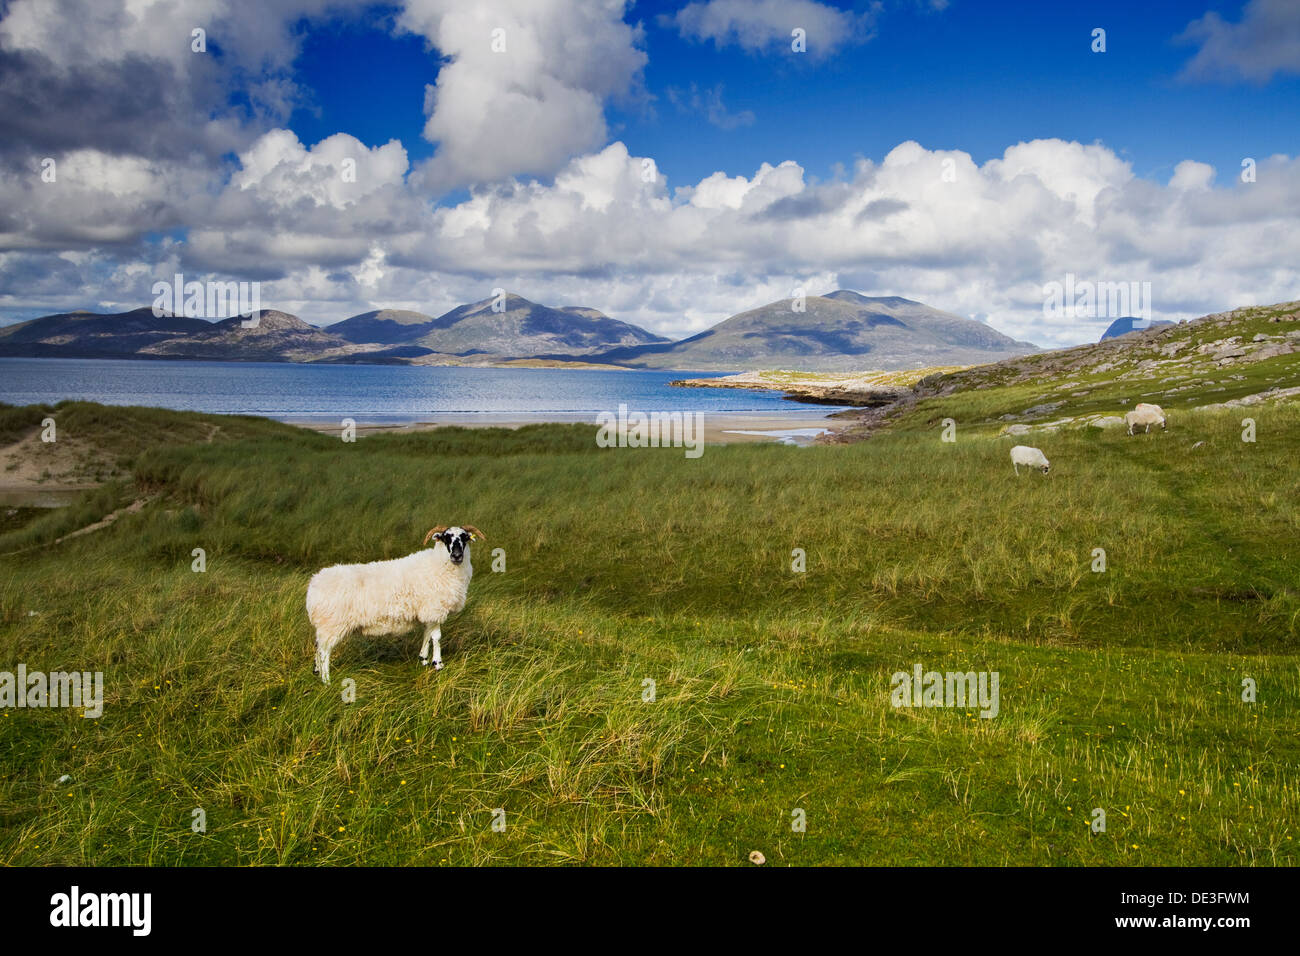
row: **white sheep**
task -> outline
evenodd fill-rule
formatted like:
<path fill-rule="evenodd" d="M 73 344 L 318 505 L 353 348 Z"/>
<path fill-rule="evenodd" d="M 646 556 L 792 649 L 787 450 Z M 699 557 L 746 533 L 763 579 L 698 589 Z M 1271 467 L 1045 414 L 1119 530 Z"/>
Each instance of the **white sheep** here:
<path fill-rule="evenodd" d="M 357 631 L 370 636 L 403 634 L 421 624 L 426 628 L 419 658 L 427 666 L 431 644 L 434 670 L 442 669 L 439 628 L 446 618 L 464 608 L 472 573 L 469 544 L 473 540 L 485 540 L 484 534 L 473 526 L 439 526 L 426 533 L 424 544 L 434 539 L 445 547 L 434 546 L 397 559 L 359 564 L 336 565 L 319 570 L 310 580 L 305 598 L 308 617 L 316 632 L 315 672 L 328 684 L 331 650 L 344 638 Z"/>
<path fill-rule="evenodd" d="M 1029 467 L 1041 469 L 1043 474 L 1048 474 L 1050 464 L 1040 449 L 1028 446 L 1018 445 L 1011 448 L 1011 458 L 1013 462 L 1013 468 L 1018 476 L 1018 466 L 1023 465 Z"/>
<path fill-rule="evenodd" d="M 1125 414 L 1128 435 L 1134 435 L 1134 426 L 1145 426 L 1145 432 L 1149 432 L 1151 425 L 1158 424 L 1163 428 L 1167 428 L 1167 422 L 1165 414 L 1160 406 L 1147 403 L 1138 403 L 1132 411 Z"/>

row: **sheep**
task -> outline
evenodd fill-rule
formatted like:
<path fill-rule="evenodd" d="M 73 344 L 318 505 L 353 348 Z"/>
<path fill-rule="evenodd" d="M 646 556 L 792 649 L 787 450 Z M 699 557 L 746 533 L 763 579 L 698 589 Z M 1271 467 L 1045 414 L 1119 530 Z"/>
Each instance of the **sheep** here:
<path fill-rule="evenodd" d="M 1149 432 L 1151 424 L 1159 424 L 1163 429 L 1168 427 L 1165 414 L 1160 406 L 1147 403 L 1138 403 L 1135 408 L 1124 416 L 1127 427 L 1127 434 L 1134 435 L 1134 425 L 1145 425 L 1145 432 Z"/>
<path fill-rule="evenodd" d="M 1040 468 L 1043 474 L 1048 474 L 1050 464 L 1040 449 L 1028 446 L 1018 445 L 1011 448 L 1011 458 L 1013 462 L 1013 468 L 1018 476 L 1018 465 L 1036 468 Z"/>
<path fill-rule="evenodd" d="M 419 659 L 426 666 L 430 663 L 429 650 L 432 644 L 432 661 L 435 671 L 443 668 L 440 645 L 441 625 L 448 616 L 464 608 L 472 573 L 470 541 L 485 540 L 484 534 L 472 525 L 435 527 L 426 534 L 423 545 L 435 538 L 434 546 L 397 559 L 359 564 L 336 565 L 322 569 L 311 578 L 306 593 L 307 615 L 316 632 L 315 670 L 328 685 L 331 651 L 344 638 L 357 631 L 370 636 L 397 635 L 423 624 L 425 631 Z"/>

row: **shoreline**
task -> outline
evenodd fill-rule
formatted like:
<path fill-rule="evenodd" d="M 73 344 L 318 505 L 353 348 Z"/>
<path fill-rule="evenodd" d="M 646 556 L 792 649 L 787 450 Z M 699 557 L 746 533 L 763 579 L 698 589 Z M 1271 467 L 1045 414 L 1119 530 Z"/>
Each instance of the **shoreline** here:
<path fill-rule="evenodd" d="M 695 388 L 726 388 L 782 392 L 785 399 L 804 403 L 839 406 L 860 410 L 890 407 L 908 399 L 914 394 L 914 386 L 929 376 L 950 372 L 967 366 L 943 366 L 893 371 L 872 371 L 837 373 L 802 372 L 791 370 L 747 371 L 715 378 L 684 378 L 669 382 L 670 387 Z"/>
<path fill-rule="evenodd" d="M 817 431 L 824 440 L 852 424 L 831 416 L 811 415 L 799 409 L 775 414 L 757 412 L 703 412 L 703 439 L 706 444 L 720 444 L 762 442 L 811 443 L 814 439 L 809 431 Z M 355 429 L 358 437 L 381 434 L 427 431 L 450 427 L 475 428 L 517 428 L 537 424 L 580 424 L 596 428 L 595 413 L 557 413 L 528 415 L 516 413 L 454 413 L 412 422 L 358 422 Z M 287 424 L 323 433 L 337 433 L 340 427 L 338 422 L 288 418 L 280 420 Z"/>

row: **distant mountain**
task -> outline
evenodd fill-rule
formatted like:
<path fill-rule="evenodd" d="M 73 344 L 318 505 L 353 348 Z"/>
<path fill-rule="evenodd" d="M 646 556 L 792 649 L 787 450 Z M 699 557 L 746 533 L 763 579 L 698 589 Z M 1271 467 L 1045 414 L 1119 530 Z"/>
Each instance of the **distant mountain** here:
<path fill-rule="evenodd" d="M 437 352 L 466 356 L 519 358 L 545 356 L 569 357 L 583 356 L 617 347 L 629 347 L 670 341 L 634 325 L 613 319 L 594 309 L 575 307 L 553 308 L 537 304 L 512 293 L 501 301 L 502 311 L 492 311 L 497 299 L 491 298 L 456 308 L 433 320 L 433 325 L 413 341 Z"/>
<path fill-rule="evenodd" d="M 493 311 L 496 297 L 457 307 L 436 318 L 418 312 L 398 310 L 378 310 L 360 314 L 326 327 L 324 331 L 356 344 L 368 344 L 417 346 L 435 354 L 477 361 L 543 357 L 573 358 L 616 347 L 668 342 L 634 325 L 615 320 L 597 310 L 583 307 L 551 308 L 510 293 L 500 300 L 501 311 Z"/>
<path fill-rule="evenodd" d="M 201 332 L 211 326 L 207 321 L 164 314 L 156 317 L 151 308 L 145 307 L 126 312 L 107 314 L 79 311 L 50 315 L 0 328 L 0 354 L 34 357 L 119 357 L 130 356 L 156 343 L 179 336 Z"/>
<path fill-rule="evenodd" d="M 1121 317 L 1113 321 L 1103 334 L 1099 342 L 1135 331 L 1175 324 L 1168 320 L 1146 320 L 1135 317 Z"/>
<path fill-rule="evenodd" d="M 408 344 L 433 329 L 436 319 L 423 313 L 412 311 L 383 309 L 363 313 L 327 326 L 325 330 L 352 343 Z"/>
<path fill-rule="evenodd" d="M 276 310 L 262 310 L 254 323 L 247 315 L 202 323 L 203 329 L 145 346 L 137 353 L 142 357 L 197 359 L 228 361 L 306 362 L 334 359 L 375 352 L 310 325 L 296 316 Z"/>
<path fill-rule="evenodd" d="M 1038 351 L 1037 346 L 1010 338 L 983 323 L 945 312 L 902 297 L 869 297 L 846 289 L 824 295 L 806 297 L 804 312 L 793 311 L 794 300 L 787 299 L 732 316 L 712 328 L 679 342 L 614 349 L 591 356 L 591 360 L 644 368 L 696 370 L 741 370 L 786 368 L 812 371 L 885 370 L 921 366 L 979 364 Z"/>

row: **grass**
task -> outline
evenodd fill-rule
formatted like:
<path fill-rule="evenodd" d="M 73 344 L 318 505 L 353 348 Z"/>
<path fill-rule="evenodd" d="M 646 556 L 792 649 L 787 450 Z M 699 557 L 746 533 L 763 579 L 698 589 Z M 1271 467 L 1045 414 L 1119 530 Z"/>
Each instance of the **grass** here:
<path fill-rule="evenodd" d="M 130 440 L 131 487 L 107 486 L 70 508 L 0 534 L 0 552 L 41 545 L 0 560 L 0 642 L 7 668 L 104 670 L 104 715 L 94 721 L 65 710 L 0 710 L 0 861 L 9 864 L 740 864 L 756 848 L 773 864 L 1295 864 L 1300 782 L 1300 599 L 1295 574 L 1300 411 L 1285 405 L 1258 411 L 1260 441 L 1242 443 L 1237 413 L 1202 413 L 1150 437 L 1086 430 L 1050 435 L 1051 476 L 1012 476 L 1005 441 L 960 432 L 954 445 L 918 417 L 859 445 L 803 449 L 762 445 L 711 447 L 695 462 L 675 450 L 597 449 L 589 426 L 543 426 L 380 435 L 352 443 L 267 422 L 235 420 L 209 441 L 208 417 L 154 411 L 146 430 L 130 411 L 86 407 L 59 427 L 82 439 Z M 349 639 L 336 654 L 329 688 L 314 678 L 302 595 L 311 572 L 334 561 L 389 558 L 414 550 L 427 527 L 460 520 L 485 529 L 468 608 L 444 628 L 444 671 L 417 667 L 418 636 Z M 999 671 L 1002 708 L 992 721 L 967 708 L 895 709 L 889 703 L 891 673 L 925 669 Z M 54 536 L 133 495 L 154 497 L 104 530 L 50 546 Z M 956 396 L 931 411 L 974 420 Z M 1090 831 L 1093 808 L 1106 810 L 1107 832 Z M 1245 677 L 1258 682 L 1258 702 L 1241 701 Z M 207 572 L 191 571 L 193 548 L 206 550 Z M 1097 547 L 1108 555 L 1104 574 L 1089 570 Z M 806 551 L 806 573 L 791 571 L 794 548 Z M 806 832 L 791 830 L 794 809 L 806 810 Z M 192 832 L 195 809 L 206 814 L 206 833 Z M 344 678 L 355 681 L 355 703 L 343 701 Z M 493 572 L 494 548 L 504 548 L 505 571 Z"/>

